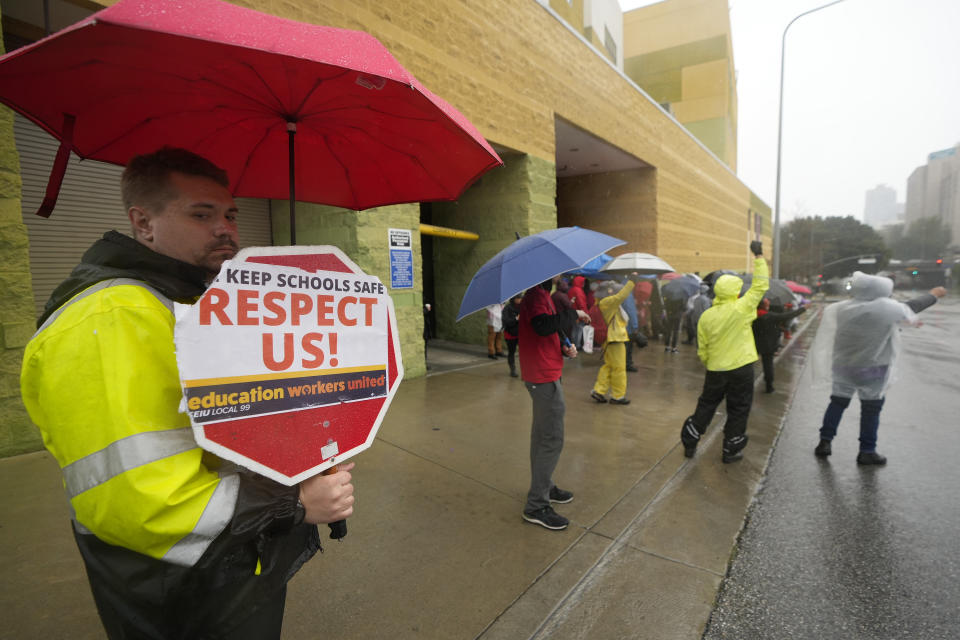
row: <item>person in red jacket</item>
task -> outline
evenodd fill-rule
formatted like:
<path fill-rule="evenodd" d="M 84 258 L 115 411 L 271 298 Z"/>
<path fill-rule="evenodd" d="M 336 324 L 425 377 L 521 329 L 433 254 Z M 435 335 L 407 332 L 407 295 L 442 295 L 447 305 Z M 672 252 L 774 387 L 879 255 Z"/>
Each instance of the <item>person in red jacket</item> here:
<path fill-rule="evenodd" d="M 576 276 L 573 278 L 572 285 L 568 290 L 567 294 L 574 309 L 586 312 L 588 312 L 587 297 L 583 287 L 585 280 L 584 276 Z"/>
<path fill-rule="evenodd" d="M 572 285 L 568 289 L 567 294 L 573 309 L 584 312 L 588 312 L 587 296 L 583 287 L 585 280 L 584 276 L 575 276 L 572 281 Z M 583 324 L 578 321 L 574 327 L 574 335 L 571 337 L 573 342 L 578 348 L 582 348 L 582 332 Z"/>
<path fill-rule="evenodd" d="M 522 517 L 526 521 L 554 530 L 562 530 L 568 526 L 569 520 L 554 511 L 550 503 L 567 503 L 573 500 L 573 493 L 559 488 L 553 483 L 552 476 L 563 448 L 565 406 L 561 382 L 564 356 L 571 358 L 576 357 L 578 351 L 561 328 L 579 320 L 589 323 L 589 316 L 584 312 L 571 309 L 558 311 L 549 293 L 558 277 L 526 290 L 520 309 L 518 342 L 522 377 L 533 402 L 533 415 L 530 450 L 531 470 L 531 483 Z"/>
<path fill-rule="evenodd" d="M 583 276 L 575 276 L 567 291 L 567 295 L 573 308 L 578 311 L 588 312 L 587 297 L 583 287 L 585 279 Z M 578 348 L 582 348 L 583 342 L 582 334 L 583 324 L 579 321 L 574 325 L 573 334 L 571 337 L 572 341 Z"/>

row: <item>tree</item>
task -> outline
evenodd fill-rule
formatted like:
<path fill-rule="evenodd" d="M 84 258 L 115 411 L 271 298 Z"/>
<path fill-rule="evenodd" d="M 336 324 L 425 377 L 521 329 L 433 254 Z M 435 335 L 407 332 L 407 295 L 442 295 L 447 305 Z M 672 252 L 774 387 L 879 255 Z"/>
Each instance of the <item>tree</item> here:
<path fill-rule="evenodd" d="M 916 259 L 923 260 L 934 260 L 943 256 L 950 243 L 951 233 L 950 226 L 939 217 L 933 216 L 919 219 L 909 224 L 906 229 L 899 232 L 892 233 L 889 239 L 893 257 L 904 261 Z"/>
<path fill-rule="evenodd" d="M 781 274 L 788 279 L 813 282 L 820 273 L 826 278 L 846 275 L 858 269 L 874 271 L 885 266 L 890 253 L 883 239 L 875 230 L 852 217 L 825 217 L 816 216 L 791 220 L 781 231 Z M 856 257 L 865 255 L 877 256 L 877 262 L 866 267 L 858 263 Z M 825 273 L 825 265 L 830 265 Z"/>

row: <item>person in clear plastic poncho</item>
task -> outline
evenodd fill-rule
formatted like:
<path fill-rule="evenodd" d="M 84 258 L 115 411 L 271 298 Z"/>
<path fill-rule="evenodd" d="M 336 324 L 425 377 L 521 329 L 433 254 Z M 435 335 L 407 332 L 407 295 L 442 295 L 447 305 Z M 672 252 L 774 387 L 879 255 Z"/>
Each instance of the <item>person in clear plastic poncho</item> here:
<path fill-rule="evenodd" d="M 857 394 L 861 401 L 859 464 L 886 464 L 886 458 L 876 452 L 879 417 L 884 401 L 885 392 L 891 381 L 895 363 L 900 349 L 900 328 L 902 324 L 918 325 L 917 313 L 932 305 L 945 294 L 945 289 L 938 287 L 904 303 L 892 299 L 893 282 L 888 278 L 856 272 L 852 278 L 851 299 L 830 305 L 826 310 L 813 349 L 813 368 L 815 379 L 821 382 L 830 381 L 832 388 L 830 399 L 820 431 L 820 442 L 814 451 L 817 456 L 824 457 L 831 455 L 831 441 L 835 437 L 840 420 L 853 395 Z"/>

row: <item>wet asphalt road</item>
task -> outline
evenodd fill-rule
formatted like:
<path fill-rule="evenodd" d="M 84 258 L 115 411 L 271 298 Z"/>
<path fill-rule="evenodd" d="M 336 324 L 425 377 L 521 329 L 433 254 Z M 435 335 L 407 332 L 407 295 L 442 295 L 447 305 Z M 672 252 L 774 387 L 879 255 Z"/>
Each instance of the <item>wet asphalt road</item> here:
<path fill-rule="evenodd" d="M 878 450 L 890 459 L 885 468 L 856 466 L 859 404 L 855 399 L 844 415 L 830 458 L 822 461 L 813 455 L 821 418 L 828 402 L 828 390 L 811 388 L 809 368 L 805 370 L 769 466 L 764 486 L 757 497 L 704 639 L 825 639 L 916 640 L 960 638 L 960 426 L 960 302 L 955 295 L 922 312 L 923 327 L 904 329 L 900 373 L 890 390 L 881 416 Z"/>

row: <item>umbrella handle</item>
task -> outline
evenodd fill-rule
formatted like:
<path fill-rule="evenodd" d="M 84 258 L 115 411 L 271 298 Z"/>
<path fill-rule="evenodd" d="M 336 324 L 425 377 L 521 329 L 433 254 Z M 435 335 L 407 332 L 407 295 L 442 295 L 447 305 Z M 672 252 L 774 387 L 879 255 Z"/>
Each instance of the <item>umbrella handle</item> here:
<path fill-rule="evenodd" d="M 330 539 L 341 540 L 347 535 L 347 530 L 346 519 L 328 523 L 330 530 Z M 323 472 L 323 475 L 331 475 L 339 471 L 339 465 L 334 465 Z"/>

